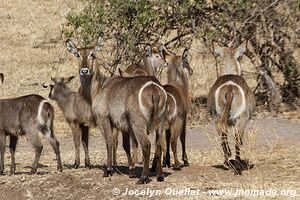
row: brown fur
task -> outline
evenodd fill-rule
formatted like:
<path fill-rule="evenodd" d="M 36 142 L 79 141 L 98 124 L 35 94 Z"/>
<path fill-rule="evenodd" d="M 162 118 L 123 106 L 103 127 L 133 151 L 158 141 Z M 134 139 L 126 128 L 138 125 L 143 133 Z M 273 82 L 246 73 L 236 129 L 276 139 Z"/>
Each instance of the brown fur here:
<path fill-rule="evenodd" d="M 221 137 L 222 141 L 221 142 L 224 153 L 226 166 L 230 164 L 228 159 L 231 155 L 227 137 L 228 133 L 228 126 L 235 126 L 235 138 L 236 158 L 234 166 L 236 174 L 241 174 L 241 167 L 240 148 L 242 144 L 242 140 L 247 122 L 248 122 L 253 112 L 255 105 L 255 99 L 253 93 L 244 79 L 240 75 L 242 69 L 238 69 L 239 65 L 239 58 L 245 50 L 245 44 L 243 44 L 236 49 L 232 48 L 219 49 L 218 52 L 224 64 L 220 67 L 227 68 L 222 70 L 225 74 L 218 77 L 218 78 L 209 91 L 207 102 L 208 109 L 212 117 L 215 119 L 218 133 Z M 241 109 L 243 106 L 243 97 L 239 87 L 242 89 L 245 97 L 245 109 Z M 219 108 L 216 107 L 216 101 L 219 105 Z M 233 73 L 235 74 L 227 74 L 229 72 Z M 234 69 L 230 69 L 231 66 Z M 215 97 L 217 95 L 217 100 Z M 218 109 L 220 110 L 218 114 Z"/>
<path fill-rule="evenodd" d="M 175 162 L 174 168 L 173 169 L 177 170 L 181 168 L 177 155 L 177 141 L 179 136 L 182 135 L 181 139 L 184 151 L 183 156 L 184 165 L 187 166 L 189 165 L 187 159 L 185 148 L 185 130 L 186 118 L 188 110 L 188 83 L 187 76 L 186 72 L 192 74 L 193 72 L 191 68 L 189 67 L 187 59 L 182 56 L 186 54 L 180 55 L 175 55 L 169 52 L 165 49 L 163 49 L 164 57 L 168 63 L 169 66 L 168 71 L 168 84 L 163 86 L 168 95 L 167 96 L 167 108 L 166 112 L 167 118 L 167 125 L 166 136 L 167 148 L 164 154 L 164 165 L 168 165 L 170 168 L 170 156 L 169 149 L 171 144 Z M 121 76 L 128 77 L 137 76 L 140 74 L 135 74 L 133 69 L 132 74 L 128 73 L 120 73 Z M 155 168 L 155 162 L 153 162 L 152 170 L 156 169 Z M 177 115 L 172 116 L 175 110 Z M 158 69 L 162 66 L 154 66 Z M 175 100 L 174 103 L 173 96 Z"/>
<path fill-rule="evenodd" d="M 93 125 L 93 121 L 90 104 L 87 101 L 79 92 L 73 92 L 65 85 L 75 77 L 71 77 L 65 78 L 59 77 L 52 79 L 55 85 L 50 85 L 51 89 L 49 94 L 49 98 L 56 101 L 63 113 L 65 118 L 69 125 L 72 131 L 74 141 L 75 149 L 75 161 L 74 166 L 75 168 L 79 167 L 80 163 L 80 147 L 81 131 L 80 126 L 84 126 L 89 127 Z M 83 141 L 83 145 L 85 152 L 85 158 L 88 159 L 88 148 Z M 89 166 L 89 160 L 85 160 L 86 166 Z"/>
<path fill-rule="evenodd" d="M 164 122 L 164 113 L 166 101 L 166 95 L 164 91 L 155 77 L 146 76 L 142 76 L 131 78 L 127 78 L 118 76 L 106 77 L 100 72 L 94 55 L 99 46 L 103 46 L 100 41 L 95 48 L 83 49 L 78 49 L 74 44 L 70 51 L 83 55 L 89 55 L 84 57 L 77 58 L 84 61 L 82 63 L 91 63 L 83 68 L 81 63 L 79 67 L 81 76 L 87 76 L 91 77 L 91 88 L 90 92 L 92 105 L 93 116 L 95 117 L 97 125 L 101 131 L 106 141 L 108 158 L 107 163 L 107 169 L 104 173 L 104 176 L 111 176 L 113 171 L 112 166 L 113 135 L 112 128 L 119 130 L 123 133 L 132 137 L 141 144 L 144 160 L 144 165 L 142 175 L 138 183 L 149 183 L 149 170 L 150 144 L 148 137 L 148 133 L 162 126 L 159 125 Z M 163 180 L 160 158 L 161 154 L 161 149 L 160 140 L 156 144 L 156 154 L 159 158 L 157 164 L 157 170 L 158 182 Z M 131 160 L 130 149 L 125 149 L 131 170 L 135 169 Z M 140 102 L 146 107 L 143 113 L 139 103 Z M 151 83 L 140 93 L 141 88 L 150 82 Z M 162 135 L 159 140 L 163 139 Z"/>
<path fill-rule="evenodd" d="M 187 115 L 189 107 L 189 97 L 188 76 L 192 75 L 193 71 L 190 67 L 188 61 L 188 53 L 186 49 L 182 55 L 175 55 L 172 53 L 170 53 L 164 49 L 163 52 L 165 60 L 166 60 L 168 84 L 164 85 L 164 89 L 175 98 L 177 106 L 177 114 L 175 119 L 169 119 L 168 123 L 168 127 L 166 131 L 167 147 L 166 158 L 164 158 L 164 164 L 170 166 L 170 158 L 169 147 L 171 142 L 171 146 L 174 156 L 174 160 L 175 162 L 174 169 L 180 169 L 179 161 L 177 155 L 177 142 L 179 135 L 181 140 L 182 148 L 182 159 L 184 163 L 184 167 L 189 165 L 187 157 L 185 142 L 186 138 L 186 125 Z"/>
<path fill-rule="evenodd" d="M 43 146 L 39 138 L 38 133 L 40 132 L 46 136 L 49 142 L 53 148 L 56 155 L 57 161 L 57 167 L 58 171 L 62 171 L 62 166 L 59 147 L 59 143 L 54 135 L 53 126 L 54 110 L 50 103 L 46 102 L 44 104 L 41 111 L 41 115 L 40 115 L 44 122 L 40 122 L 37 117 L 39 107 L 44 98 L 38 95 L 34 94 L 10 99 L 0 99 L 0 111 L 1 115 L 0 120 L 0 152 L 1 156 L 0 165 L 0 174 L 2 174 L 4 170 L 4 154 L 5 150 L 6 136 L 10 136 L 10 142 L 9 146 L 11 155 L 11 163 L 10 174 L 15 174 L 15 153 L 18 137 L 20 135 L 26 135 L 29 141 L 33 146 L 35 150 L 35 156 L 34 161 L 32 165 L 31 173 L 36 173 Z"/>
<path fill-rule="evenodd" d="M 164 64 L 164 60 L 161 55 L 160 50 L 155 47 L 152 48 L 149 44 L 145 46 L 145 51 L 140 62 L 136 64 L 133 64 L 127 67 L 125 71 L 127 74 L 139 76 L 137 75 L 146 75 L 155 76 L 158 71 Z"/>

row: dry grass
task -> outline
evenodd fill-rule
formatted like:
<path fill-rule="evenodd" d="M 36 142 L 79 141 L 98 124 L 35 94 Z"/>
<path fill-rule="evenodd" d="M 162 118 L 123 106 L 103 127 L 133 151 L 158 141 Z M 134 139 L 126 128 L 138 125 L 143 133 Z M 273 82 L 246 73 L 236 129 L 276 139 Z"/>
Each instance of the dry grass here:
<path fill-rule="evenodd" d="M 82 168 L 78 170 L 69 169 L 64 167 L 64 173 L 56 173 L 55 156 L 47 142 L 43 141 L 45 145 L 41 161 L 46 167 L 39 168 L 40 174 L 31 176 L 26 173 L 33 159 L 33 151 L 23 138 L 20 142 L 17 151 L 17 175 L 12 177 L 8 176 L 0 176 L 0 199 L 113 199 L 111 191 L 115 186 L 124 191 L 126 187 L 133 188 L 152 188 L 164 190 L 169 187 L 174 189 L 181 188 L 201 189 L 201 199 L 221 198 L 217 196 L 211 196 L 206 192 L 210 189 L 234 189 L 239 188 L 266 189 L 270 188 L 279 189 L 293 188 L 299 190 L 300 171 L 299 148 L 299 134 L 288 140 L 282 140 L 283 130 L 276 139 L 276 130 L 285 124 L 288 131 L 294 131 L 299 119 L 299 112 L 289 113 L 283 113 L 284 117 L 290 119 L 274 126 L 275 131 L 262 130 L 264 124 L 259 127 L 251 126 L 242 155 L 256 165 L 252 169 L 244 172 L 242 176 L 233 176 L 233 172 L 211 167 L 214 165 L 221 164 L 223 160 L 222 152 L 214 130 L 211 126 L 207 126 L 209 118 L 202 104 L 193 104 L 188 126 L 198 128 L 189 130 L 188 139 L 188 151 L 191 167 L 175 172 L 170 169 L 165 169 L 168 174 L 165 183 L 158 183 L 154 180 L 148 186 L 135 186 L 135 180 L 130 179 L 126 175 L 117 175 L 107 179 L 102 178 L 102 172 L 96 164 L 105 164 L 106 151 L 104 142 L 97 130 L 92 132 L 95 137 L 91 137 L 91 160 L 97 166 L 90 170 Z M 78 74 L 76 62 L 72 56 L 67 53 L 61 34 L 61 24 L 63 23 L 65 14 L 72 8 L 80 10 L 83 6 L 76 1 L 66 0 L 62 1 L 56 0 L 34 1 L 16 0 L 0 0 L 0 38 L 1 42 L 0 57 L 0 72 L 5 73 L 5 82 L 0 89 L 0 97 L 14 97 L 34 93 L 47 97 L 49 91 L 40 85 L 45 81 L 49 81 L 51 76 L 66 76 Z M 196 99 L 201 96 L 205 96 L 216 77 L 215 71 L 214 60 L 206 54 L 196 53 L 203 50 L 200 44 L 195 43 L 192 48 L 192 66 L 195 72 L 190 81 L 191 98 Z M 72 140 L 70 130 L 62 116 L 61 112 L 56 108 L 55 129 L 60 140 L 63 163 L 67 165 L 73 163 L 74 156 Z M 120 164 L 126 165 L 126 156 L 120 147 L 118 160 Z M 161 199 L 196 199 L 199 197 L 182 197 L 160 196 Z M 243 64 L 249 72 L 254 70 L 246 58 Z M 252 88 L 255 86 L 254 77 L 250 75 L 246 77 Z M 9 152 L 6 150 L 6 173 L 9 167 Z M 259 113 L 256 117 L 257 121 L 264 118 L 266 114 Z M 78 87 L 78 78 L 71 85 L 74 90 Z M 128 196 L 119 196 L 118 199 L 128 199 Z M 285 197 L 279 196 L 273 199 L 286 199 Z M 230 199 L 233 197 L 220 196 Z M 133 196 L 132 199 L 139 198 Z M 248 197 L 238 197 L 238 199 Z"/>

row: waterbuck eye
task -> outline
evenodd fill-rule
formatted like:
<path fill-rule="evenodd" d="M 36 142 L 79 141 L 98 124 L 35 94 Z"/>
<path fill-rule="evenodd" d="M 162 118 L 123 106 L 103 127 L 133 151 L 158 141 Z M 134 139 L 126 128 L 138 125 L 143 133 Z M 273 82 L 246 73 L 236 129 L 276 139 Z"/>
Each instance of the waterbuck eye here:
<path fill-rule="evenodd" d="M 95 53 L 90 53 L 90 57 L 93 59 L 97 58 L 96 57 Z"/>

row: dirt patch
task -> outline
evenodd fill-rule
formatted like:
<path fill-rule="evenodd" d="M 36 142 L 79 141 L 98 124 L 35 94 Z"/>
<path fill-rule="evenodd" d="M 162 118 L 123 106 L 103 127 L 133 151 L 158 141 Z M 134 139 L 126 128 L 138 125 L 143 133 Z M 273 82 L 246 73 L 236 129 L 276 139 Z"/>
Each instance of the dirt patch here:
<path fill-rule="evenodd" d="M 37 175 L 28 175 L 33 157 L 33 150 L 24 137 L 20 139 L 16 154 L 17 172 L 16 176 L 8 176 L 10 154 L 6 151 L 6 166 L 5 175 L 0 177 L 0 199 L 113 199 L 136 199 L 142 196 L 149 198 L 150 193 L 146 195 L 121 195 L 115 196 L 112 192 L 114 188 L 118 188 L 122 194 L 128 189 L 149 190 L 161 191 L 154 199 L 196 199 L 200 197 L 206 199 L 215 198 L 219 195 L 210 195 L 211 190 L 220 190 L 225 189 L 234 193 L 239 189 L 247 189 L 264 190 L 271 189 L 275 190 L 291 189 L 300 191 L 300 166 L 299 149 L 300 137 L 299 133 L 300 123 L 278 118 L 267 118 L 257 121 L 253 121 L 249 124 L 242 153 L 242 157 L 253 165 L 252 169 L 243 171 L 243 176 L 234 176 L 232 170 L 225 170 L 217 166 L 222 166 L 223 158 L 219 143 L 216 138 L 216 134 L 212 125 L 189 129 L 187 143 L 189 160 L 192 166 L 184 168 L 180 171 L 174 171 L 168 168 L 164 169 L 165 182 L 161 183 L 157 182 L 155 174 L 151 174 L 152 183 L 141 186 L 135 184 L 137 179 L 129 179 L 126 155 L 120 145 L 118 152 L 118 165 L 117 172 L 111 178 L 102 178 L 103 166 L 106 161 L 106 151 L 104 141 L 100 135 L 95 134 L 90 138 L 91 161 L 93 166 L 90 170 L 83 167 L 79 169 L 73 169 L 69 167 L 74 161 L 74 151 L 72 138 L 58 134 L 61 145 L 61 151 L 64 168 L 63 173 L 57 173 L 55 155 L 47 141 L 43 140 L 44 148 Z M 186 195 L 180 196 L 180 189 L 186 192 L 200 191 L 199 196 Z M 276 199 L 286 199 L 286 196 L 276 196 Z M 137 171 L 139 175 L 142 168 L 139 164 Z M 255 200 L 258 196 L 246 196 Z M 235 197 L 220 195 L 226 198 Z M 245 198 L 245 196 L 238 196 L 238 198 Z"/>

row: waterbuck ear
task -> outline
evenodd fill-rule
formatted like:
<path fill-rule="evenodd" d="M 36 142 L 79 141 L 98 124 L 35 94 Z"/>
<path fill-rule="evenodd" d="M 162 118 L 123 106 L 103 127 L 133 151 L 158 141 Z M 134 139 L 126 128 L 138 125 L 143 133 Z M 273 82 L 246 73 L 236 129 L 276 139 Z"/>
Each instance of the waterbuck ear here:
<path fill-rule="evenodd" d="M 79 57 L 79 55 L 78 50 L 76 46 L 71 40 L 72 39 L 67 39 L 66 43 L 66 47 L 69 52 L 73 54 L 77 57 Z"/>
<path fill-rule="evenodd" d="M 215 42 L 212 43 L 212 44 L 214 56 L 218 57 L 222 57 L 223 55 L 223 48 L 222 48 Z"/>
<path fill-rule="evenodd" d="M 71 76 L 71 77 L 64 78 L 64 83 L 67 84 L 74 78 L 75 78 L 75 76 Z"/>
<path fill-rule="evenodd" d="M 102 49 L 104 45 L 104 41 L 103 37 L 100 36 L 97 41 L 97 42 L 95 46 L 95 52 L 97 52 L 101 50 L 102 50 Z"/>
<path fill-rule="evenodd" d="M 186 47 L 182 54 L 182 60 L 184 60 L 188 61 L 189 57 L 189 53 L 187 48 Z"/>
<path fill-rule="evenodd" d="M 168 51 L 164 46 L 162 49 L 162 55 L 165 60 L 167 56 L 173 56 L 173 54 Z"/>
<path fill-rule="evenodd" d="M 118 69 L 119 75 L 122 77 L 132 77 L 135 76 L 127 73 L 128 72 L 123 71 L 119 68 Z"/>
<path fill-rule="evenodd" d="M 185 71 L 188 75 L 188 76 L 192 76 L 193 72 L 193 70 L 190 66 L 189 63 L 190 55 L 187 48 L 186 48 L 183 53 L 182 56 L 182 61 L 183 67 Z"/>
<path fill-rule="evenodd" d="M 247 43 L 249 42 L 245 41 L 236 49 L 235 56 L 238 60 L 246 51 L 247 49 Z"/>
<path fill-rule="evenodd" d="M 152 54 L 152 48 L 150 44 L 147 44 L 144 49 L 147 57 L 150 57 Z"/>
<path fill-rule="evenodd" d="M 1 85 L 4 81 L 4 77 L 3 73 L 0 73 L 0 79 Z"/>

